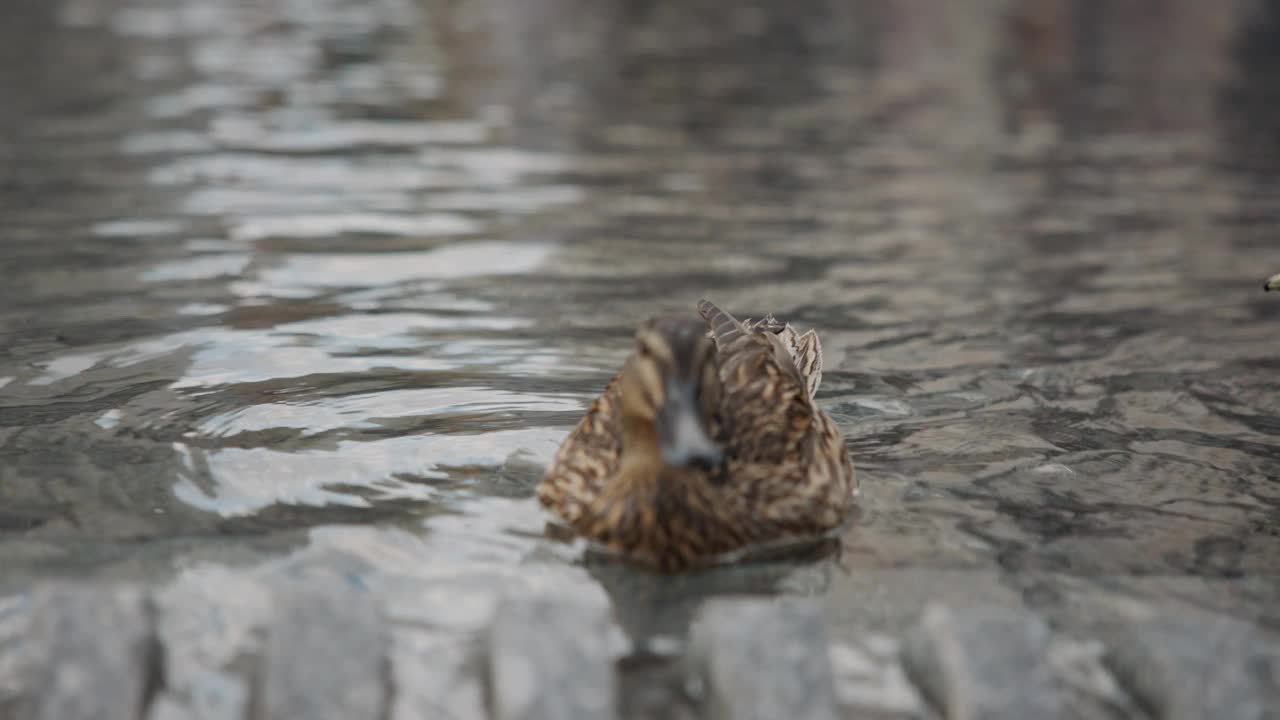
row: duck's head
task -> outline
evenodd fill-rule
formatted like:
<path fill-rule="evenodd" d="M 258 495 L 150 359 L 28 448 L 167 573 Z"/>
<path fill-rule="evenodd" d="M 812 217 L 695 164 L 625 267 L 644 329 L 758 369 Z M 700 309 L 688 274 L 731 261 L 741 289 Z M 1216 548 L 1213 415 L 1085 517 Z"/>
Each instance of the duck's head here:
<path fill-rule="evenodd" d="M 722 458 L 721 449 L 713 437 L 712 420 L 719 403 L 719 371 L 715 345 L 708 336 L 705 322 L 685 317 L 664 317 L 648 321 L 637 330 L 635 350 L 625 365 L 620 379 L 623 416 L 628 422 L 652 425 L 663 463 L 669 466 L 707 469 L 718 464 Z"/>
<path fill-rule="evenodd" d="M 1270 277 L 1264 284 L 1264 291 L 1280 290 L 1280 274 L 1277 274 Z"/>

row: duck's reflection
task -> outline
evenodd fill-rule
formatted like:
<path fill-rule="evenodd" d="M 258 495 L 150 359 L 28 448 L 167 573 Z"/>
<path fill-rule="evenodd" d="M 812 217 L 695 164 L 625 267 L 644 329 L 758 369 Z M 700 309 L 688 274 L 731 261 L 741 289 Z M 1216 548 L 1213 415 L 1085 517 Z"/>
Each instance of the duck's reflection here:
<path fill-rule="evenodd" d="M 683 648 L 697 610 L 710 598 L 731 595 L 780 595 L 820 596 L 825 593 L 834 574 L 839 572 L 839 540 L 829 539 L 798 548 L 794 547 L 772 555 L 759 555 L 746 562 L 727 564 L 687 573 L 667 575 L 644 571 L 610 557 L 590 552 L 584 561 L 588 573 L 602 585 L 612 602 L 617 622 L 630 641 L 633 656 L 665 656 L 679 653 Z"/>

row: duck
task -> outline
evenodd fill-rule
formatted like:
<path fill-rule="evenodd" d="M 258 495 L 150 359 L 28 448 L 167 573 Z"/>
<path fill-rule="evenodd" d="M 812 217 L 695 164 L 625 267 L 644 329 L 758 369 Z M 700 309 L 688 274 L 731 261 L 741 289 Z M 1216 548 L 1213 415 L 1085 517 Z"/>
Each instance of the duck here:
<path fill-rule="evenodd" d="M 631 354 L 557 450 L 536 490 L 538 502 L 578 536 L 625 561 L 662 573 L 675 573 L 719 563 L 753 546 L 828 538 L 845 524 L 858 490 L 854 469 L 841 430 L 815 400 L 822 369 L 821 345 L 814 329 L 802 334 L 770 315 L 759 321 L 740 321 L 708 300 L 698 302 L 698 314 L 658 316 L 639 325 Z"/>

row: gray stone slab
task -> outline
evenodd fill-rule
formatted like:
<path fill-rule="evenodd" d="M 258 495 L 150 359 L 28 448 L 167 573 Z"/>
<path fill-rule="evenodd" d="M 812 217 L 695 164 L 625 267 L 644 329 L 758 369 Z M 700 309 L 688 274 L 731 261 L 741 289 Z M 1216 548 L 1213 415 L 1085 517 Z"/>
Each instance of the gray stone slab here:
<path fill-rule="evenodd" d="M 268 633 L 262 665 L 260 708 L 263 720 L 382 720 L 389 702 L 388 637 L 379 606 L 370 595 L 355 592 L 344 586 L 304 589 L 292 589 L 278 594 L 276 613 Z"/>
<path fill-rule="evenodd" d="M 499 604 L 487 635 L 486 654 L 486 700 L 494 720 L 583 720 L 616 717 L 617 680 L 612 656 L 609 651 L 610 623 L 606 607 L 586 604 L 570 595 L 508 596 Z"/>
<path fill-rule="evenodd" d="M 1066 718 L 1073 720 L 1128 720 L 1147 717 L 1142 709 L 1123 688 L 1103 661 L 1106 649 L 1102 641 L 1094 639 L 1087 640 L 1055 634 L 1049 649 L 1049 656 L 1056 680 L 1062 691 Z"/>
<path fill-rule="evenodd" d="M 1163 617 L 1131 626 L 1112 639 L 1106 661 L 1120 682 L 1157 717 L 1167 720 L 1190 720 L 1194 718 L 1214 718 L 1218 720 L 1256 720 L 1280 718 L 1280 647 L 1252 624 L 1223 616 L 1197 614 Z"/>
<path fill-rule="evenodd" d="M 9 709 L 17 720 L 138 720 L 143 716 L 151 694 L 159 684 L 159 654 L 150 599 L 140 588 L 121 586 L 58 584 L 40 587 L 30 592 L 29 617 L 22 641 L 18 668 L 20 695 Z"/>
<path fill-rule="evenodd" d="M 935 605 L 926 609 L 919 623 L 907 633 L 903 649 L 908 673 L 947 720 L 1024 720 L 1028 718 L 1045 719 L 1064 717 L 1064 708 L 1048 656 L 1050 633 L 1041 619 L 1024 611 L 994 608 L 950 609 Z"/>
<path fill-rule="evenodd" d="M 908 678 L 901 662 L 901 644 L 898 639 L 888 635 L 868 633 L 854 642 L 833 642 L 829 650 L 837 697 L 843 716 L 852 718 L 899 719 L 918 719 L 932 716 L 928 706 L 920 692 Z"/>
<path fill-rule="evenodd" d="M 721 599 L 708 602 L 700 612 L 693 626 L 689 657 L 703 677 L 709 717 L 719 720 L 834 720 L 837 716 L 837 702 L 822 608 L 813 602 L 793 600 Z"/>
<path fill-rule="evenodd" d="M 158 615 L 157 629 L 164 648 L 164 672 L 166 692 L 153 703 L 149 720 L 189 717 L 193 720 L 243 720 L 248 716 L 250 704 L 250 675 L 244 670 L 249 658 L 261 658 L 264 640 L 275 614 L 274 599 L 269 589 L 246 573 L 212 565 L 187 570 L 170 585 L 153 593 Z"/>
<path fill-rule="evenodd" d="M 0 598 L 0 718 L 10 718 L 16 716 L 18 704 L 21 700 L 27 672 L 26 662 L 28 655 L 25 649 L 27 632 L 30 622 L 30 597 L 25 594 Z"/>
<path fill-rule="evenodd" d="M 244 720 L 250 716 L 250 688 L 246 679 L 236 674 L 210 672 L 198 679 L 196 686 L 189 683 L 183 692 L 166 691 L 157 696 L 152 703 L 146 720 Z"/>
<path fill-rule="evenodd" d="M 163 693 L 152 702 L 145 720 L 205 720 L 202 716 L 185 704 L 166 693 Z M 243 716 L 236 720 L 243 720 Z"/>

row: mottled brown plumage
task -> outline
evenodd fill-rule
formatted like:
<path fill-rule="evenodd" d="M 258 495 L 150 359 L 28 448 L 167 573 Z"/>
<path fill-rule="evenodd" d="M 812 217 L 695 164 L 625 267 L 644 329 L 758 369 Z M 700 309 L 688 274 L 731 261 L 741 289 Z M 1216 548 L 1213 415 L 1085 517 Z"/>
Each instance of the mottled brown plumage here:
<path fill-rule="evenodd" d="M 637 563 L 663 571 L 681 571 L 758 543 L 819 536 L 840 526 L 852 505 L 856 481 L 845 444 L 834 422 L 813 401 L 821 371 L 821 349 L 813 330 L 802 335 L 772 317 L 744 324 L 705 300 L 698 305 L 705 323 L 689 317 L 651 320 L 637 331 L 636 349 L 559 449 L 538 488 L 539 501 L 581 535 Z"/>

